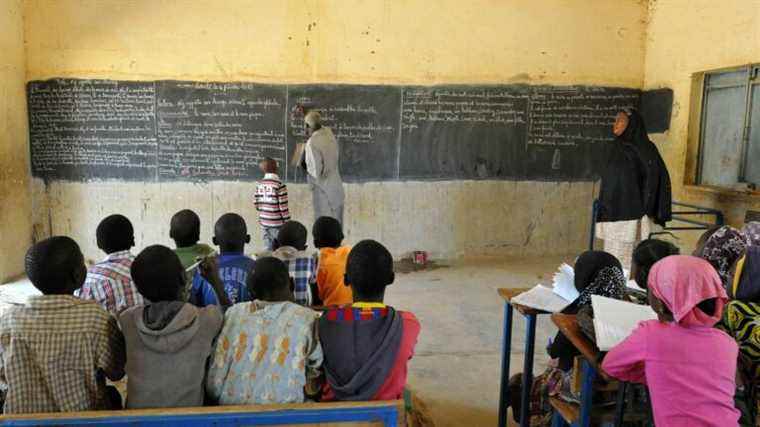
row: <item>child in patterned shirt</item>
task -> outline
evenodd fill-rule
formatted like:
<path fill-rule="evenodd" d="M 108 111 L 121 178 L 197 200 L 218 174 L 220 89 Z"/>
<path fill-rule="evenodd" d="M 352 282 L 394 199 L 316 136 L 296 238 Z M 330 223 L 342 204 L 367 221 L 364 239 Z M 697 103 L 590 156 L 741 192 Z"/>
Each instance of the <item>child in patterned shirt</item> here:
<path fill-rule="evenodd" d="M 315 254 L 311 254 L 307 252 L 307 230 L 302 224 L 296 221 L 287 221 L 280 230 L 274 244 L 274 252 L 270 255 L 283 261 L 288 268 L 290 276 L 294 282 L 294 297 L 297 304 L 308 306 L 312 305 L 312 294 L 311 287 L 316 285 L 316 259 Z"/>
<path fill-rule="evenodd" d="M 320 372 L 323 357 L 316 330 L 318 316 L 316 312 L 293 303 L 292 283 L 284 262 L 272 257 L 258 259 L 254 272 L 248 278 L 249 291 L 257 297 L 255 301 L 236 304 L 227 310 L 222 331 L 218 338 L 207 376 L 207 392 L 209 397 L 225 405 L 293 403 L 304 402 L 305 398 L 318 393 Z"/>

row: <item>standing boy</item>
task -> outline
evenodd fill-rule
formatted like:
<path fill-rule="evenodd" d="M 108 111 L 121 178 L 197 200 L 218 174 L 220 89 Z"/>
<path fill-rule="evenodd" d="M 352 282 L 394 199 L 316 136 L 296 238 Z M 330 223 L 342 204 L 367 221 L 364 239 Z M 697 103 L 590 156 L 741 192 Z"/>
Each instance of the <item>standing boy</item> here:
<path fill-rule="evenodd" d="M 221 310 L 215 305 L 198 308 L 179 299 L 185 287 L 184 269 L 178 257 L 167 247 L 155 245 L 147 248 L 138 255 L 132 265 L 132 274 L 136 287 L 151 302 L 144 306 L 130 308 L 122 313 L 119 320 L 125 336 L 127 352 L 128 398 L 126 407 L 130 409 L 203 406 L 205 392 L 204 385 L 207 361 L 212 351 L 212 344 L 222 327 L 223 317 Z M 224 290 L 221 281 L 211 279 L 210 283 L 215 283 L 220 296 L 224 297 Z"/>
<path fill-rule="evenodd" d="M 287 221 L 280 230 L 274 245 L 275 251 L 270 255 L 283 261 L 288 268 L 289 274 L 294 282 L 294 299 L 296 303 L 305 306 L 310 306 L 312 303 L 312 298 L 310 286 L 316 282 L 316 260 L 314 256 L 306 252 L 307 246 L 307 230 L 302 224 L 296 221 Z"/>
<path fill-rule="evenodd" d="M 258 297 L 255 301 L 235 305 L 226 312 L 224 326 L 218 339 L 208 375 L 207 388 L 209 396 L 223 405 L 251 404 L 298 403 L 305 401 L 305 397 L 317 394 L 319 389 L 317 381 L 323 356 L 316 334 L 317 313 L 309 309 L 292 303 L 292 285 L 286 266 L 277 258 L 265 257 L 258 260 L 255 272 L 248 278 L 249 291 Z"/>
<path fill-rule="evenodd" d="M 96 229 L 97 246 L 108 255 L 104 260 L 89 268 L 84 285 L 74 294 L 80 298 L 87 300 L 94 300 L 112 314 L 116 316 L 125 309 L 134 306 L 142 305 L 144 300 L 135 287 L 132 280 L 130 270 L 134 257 L 130 251 L 134 244 L 134 231 L 131 222 L 124 215 L 111 215 L 102 220 Z"/>
<path fill-rule="evenodd" d="M 247 233 L 247 225 L 241 216 L 234 213 L 228 213 L 221 216 L 215 223 L 213 243 L 219 247 L 220 254 L 217 258 L 219 276 L 223 283 L 225 292 L 232 304 L 252 300 L 252 296 L 246 286 L 247 278 L 254 269 L 255 261 L 244 254 L 245 245 L 250 242 L 250 237 Z M 190 295 L 190 303 L 200 307 L 213 304 L 219 305 L 219 299 L 214 287 L 197 271 L 193 279 Z"/>
<path fill-rule="evenodd" d="M 325 356 L 324 367 L 327 381 L 322 400 L 394 400 L 402 397 L 407 378 L 407 363 L 412 358 L 421 326 L 412 313 L 399 311 L 383 303 L 385 288 L 394 282 L 393 259 L 387 249 L 376 241 L 366 240 L 359 243 L 351 250 L 346 267 L 346 283 L 353 289 L 354 302 L 351 307 L 333 307 L 319 319 L 319 334 Z"/>
<path fill-rule="evenodd" d="M 347 258 L 351 250 L 351 246 L 341 246 L 344 237 L 341 224 L 337 219 L 330 217 L 319 217 L 315 223 L 312 231 L 315 247 L 319 249 L 319 256 L 317 278 L 317 292 L 319 300 L 324 306 L 338 306 L 353 303 L 351 288 L 345 285 L 344 280 Z"/>
<path fill-rule="evenodd" d="M 290 215 L 288 205 L 288 195 L 287 188 L 278 175 L 278 168 L 276 160 L 267 157 L 260 164 L 260 168 L 265 174 L 263 179 L 258 183 L 254 199 L 254 203 L 259 215 L 259 222 L 262 228 L 262 234 L 265 247 L 267 251 L 273 251 L 273 243 L 276 238 L 280 228 L 290 219 Z"/>
<path fill-rule="evenodd" d="M 84 283 L 86 274 L 83 256 L 78 245 L 69 237 L 52 237 L 36 244 L 28 250 L 25 260 L 26 272 L 31 282 L 43 295 L 29 297 L 28 304 L 9 308 L 0 318 L 0 387 L 6 392 L 3 412 L 7 414 L 84 411 L 100 409 L 120 409 L 121 403 L 115 388 L 106 388 L 105 378 L 118 382 L 124 375 L 124 339 L 115 318 L 97 304 L 74 297 L 72 293 Z"/>

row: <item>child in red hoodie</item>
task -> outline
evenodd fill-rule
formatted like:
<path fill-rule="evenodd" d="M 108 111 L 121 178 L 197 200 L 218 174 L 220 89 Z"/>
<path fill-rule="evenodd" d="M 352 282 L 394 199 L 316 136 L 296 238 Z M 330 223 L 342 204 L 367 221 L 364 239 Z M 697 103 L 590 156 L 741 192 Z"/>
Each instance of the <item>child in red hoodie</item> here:
<path fill-rule="evenodd" d="M 388 250 L 380 243 L 366 239 L 352 248 L 347 260 L 345 282 L 353 291 L 353 305 L 330 309 L 319 320 L 319 334 L 324 353 L 324 366 L 327 382 L 324 389 L 322 400 L 394 400 L 402 397 L 407 378 L 407 363 L 412 358 L 421 326 L 413 313 L 398 311 L 383 303 L 385 288 L 394 282 L 393 260 Z"/>

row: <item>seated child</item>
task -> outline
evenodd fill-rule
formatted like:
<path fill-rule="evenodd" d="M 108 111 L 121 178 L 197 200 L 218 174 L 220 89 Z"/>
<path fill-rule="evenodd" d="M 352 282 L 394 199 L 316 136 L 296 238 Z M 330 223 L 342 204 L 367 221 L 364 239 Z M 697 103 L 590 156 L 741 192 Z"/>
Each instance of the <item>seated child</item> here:
<path fill-rule="evenodd" d="M 688 256 L 670 256 L 653 265 L 648 279 L 650 303 L 660 319 L 642 322 L 631 335 L 607 354 L 602 365 L 605 372 L 620 380 L 646 384 L 649 390 L 655 424 L 659 426 L 699 426 L 737 425 L 740 413 L 734 406 L 735 377 L 738 351 L 737 344 L 725 333 L 712 327 L 719 321 L 727 298 L 720 278 L 713 268 L 704 260 Z"/>
<path fill-rule="evenodd" d="M 135 287 L 131 277 L 130 270 L 134 257 L 130 251 L 134 244 L 134 232 L 131 222 L 124 215 L 111 215 L 102 220 L 96 229 L 97 246 L 108 255 L 105 259 L 89 268 L 85 283 L 74 295 L 86 300 L 94 300 L 113 315 L 117 315 L 127 308 L 144 304 L 144 300 Z"/>
<path fill-rule="evenodd" d="M 255 261 L 244 254 L 244 245 L 250 242 L 250 237 L 247 233 L 247 228 L 244 218 L 234 213 L 228 213 L 221 216 L 215 224 L 213 242 L 220 250 L 220 254 L 217 258 L 219 276 L 224 284 L 226 294 L 232 304 L 253 300 L 246 286 L 247 278 L 254 268 Z M 194 276 L 190 296 L 190 302 L 195 305 L 201 307 L 212 304 L 220 304 L 219 297 L 214 291 L 214 287 L 202 275 L 199 270 Z"/>
<path fill-rule="evenodd" d="M 332 307 L 319 319 L 319 335 L 325 357 L 324 366 L 327 382 L 324 388 L 323 400 L 390 400 L 401 398 L 407 379 L 407 363 L 412 358 L 420 329 L 420 324 L 412 313 L 399 311 L 383 304 L 385 289 L 394 282 L 393 259 L 388 250 L 376 241 L 366 240 L 359 243 L 351 250 L 346 266 L 346 283 L 352 288 L 355 303 L 349 307 Z"/>
<path fill-rule="evenodd" d="M 301 223 L 294 221 L 287 221 L 280 230 L 274 243 L 275 251 L 270 255 L 283 261 L 288 268 L 290 276 L 294 281 L 294 301 L 298 304 L 306 306 L 310 306 L 312 302 L 310 285 L 316 281 L 316 260 L 314 256 L 306 252 L 307 246 L 307 230 Z"/>
<path fill-rule="evenodd" d="M 267 251 L 272 251 L 274 242 L 281 227 L 290 219 L 290 215 L 288 205 L 288 194 L 287 187 L 281 180 L 277 173 L 278 169 L 277 163 L 274 159 L 267 157 L 259 165 L 261 170 L 265 174 L 263 178 L 257 185 L 256 192 L 254 196 L 254 202 L 259 218 L 259 222 L 262 228 L 262 236 L 265 247 Z"/>
<path fill-rule="evenodd" d="M 118 382 L 124 375 L 124 338 L 115 318 L 97 304 L 74 297 L 72 293 L 84 283 L 86 274 L 83 256 L 78 245 L 69 237 L 53 237 L 32 245 L 25 257 L 26 272 L 31 282 L 43 295 L 29 297 L 27 305 L 9 307 L 0 317 L 0 388 L 6 391 L 4 410 L 6 414 L 83 411 L 102 409 L 121 409 L 121 399 L 113 387 L 106 387 L 105 378 Z"/>
<path fill-rule="evenodd" d="M 126 372 L 128 376 L 127 401 L 126 408 L 134 409 L 203 406 L 205 393 L 204 384 L 207 362 L 212 350 L 213 341 L 221 329 L 223 320 L 222 311 L 215 305 L 199 308 L 180 300 L 181 293 L 185 288 L 185 275 L 180 260 L 172 250 L 164 246 L 156 245 L 147 248 L 138 255 L 132 265 L 132 275 L 137 288 L 150 302 L 143 306 L 130 308 L 121 314 L 119 320 L 126 340 L 127 356 Z M 220 293 L 224 292 L 222 283 L 217 281 Z"/>
<path fill-rule="evenodd" d="M 351 246 L 341 246 L 344 237 L 340 222 L 332 217 L 319 217 L 314 225 L 312 232 L 315 247 L 319 250 L 319 257 L 317 271 L 317 286 L 316 293 L 319 301 L 314 303 L 326 306 L 338 306 L 353 303 L 351 288 L 345 285 L 344 279 L 347 257 L 351 250 Z"/>
<path fill-rule="evenodd" d="M 249 404 L 298 403 L 305 401 L 305 386 L 310 396 L 320 388 L 312 383 L 320 376 L 319 371 L 323 358 L 322 351 L 316 333 L 317 313 L 292 302 L 292 282 L 288 275 L 287 267 L 280 260 L 270 257 L 258 259 L 255 271 L 249 277 L 248 284 L 250 293 L 256 295 L 256 301 L 236 304 L 226 312 L 224 326 L 216 344 L 207 379 L 207 394 L 222 405 Z"/>
<path fill-rule="evenodd" d="M 639 243 L 634 250 L 632 257 L 632 263 L 631 276 L 640 289 L 647 289 L 647 280 L 651 268 L 655 263 L 664 258 L 671 255 L 678 255 L 680 252 L 679 248 L 669 242 L 656 239 L 648 239 Z"/>
<path fill-rule="evenodd" d="M 194 211 L 186 209 L 178 212 L 171 218 L 170 225 L 170 236 L 174 241 L 176 245 L 175 252 L 179 258 L 182 265 L 185 270 L 195 264 L 198 258 L 204 258 L 214 253 L 214 249 L 207 245 L 202 243 L 198 243 L 200 239 L 200 219 Z M 195 273 L 195 269 L 186 273 L 186 288 L 182 292 L 182 300 L 188 300 L 193 277 Z"/>
<path fill-rule="evenodd" d="M 592 296 L 596 295 L 617 299 L 627 298 L 626 281 L 620 261 L 611 254 L 601 251 L 586 251 L 577 258 L 574 268 L 575 272 L 574 283 L 580 295 L 572 304 L 563 310 L 564 314 L 580 315 L 587 319 L 593 319 Z M 576 398 L 571 395 L 570 381 L 574 358 L 581 353 L 562 332 L 558 332 L 547 348 L 549 355 L 552 359 L 546 371 L 533 379 L 531 403 L 527 417 L 536 419 L 530 421 L 537 424 L 546 423 L 551 419 L 552 410 L 548 397 L 562 395 L 569 398 Z M 522 381 L 522 374 L 516 374 L 509 379 L 510 395 L 510 406 L 512 407 L 514 419 L 519 422 L 522 415 L 521 401 Z"/>
<path fill-rule="evenodd" d="M 694 255 L 707 260 L 715 269 L 720 277 L 725 290 L 729 288 L 731 280 L 731 269 L 744 253 L 747 245 L 747 239 L 742 231 L 730 226 L 722 226 L 722 227 L 710 229 L 703 234 L 699 240 Z"/>

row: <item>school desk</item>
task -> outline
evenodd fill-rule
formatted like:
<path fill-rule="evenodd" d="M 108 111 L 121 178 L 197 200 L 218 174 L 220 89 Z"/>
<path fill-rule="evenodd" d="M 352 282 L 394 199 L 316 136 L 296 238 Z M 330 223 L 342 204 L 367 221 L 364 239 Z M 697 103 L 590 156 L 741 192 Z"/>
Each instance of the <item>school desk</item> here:
<path fill-rule="evenodd" d="M 151 427 L 177 426 L 190 427 L 212 425 L 222 427 L 263 426 L 287 425 L 316 426 L 330 425 L 351 427 L 366 426 L 378 426 L 393 427 L 406 425 L 403 399 L 397 401 L 312 403 L 269 405 L 204 407 L 137 410 L 107 411 L 14 415 L 0 416 L 0 425 L 7 426 L 80 426 L 85 425 L 98 426 L 105 425 L 110 426 Z"/>
<path fill-rule="evenodd" d="M 532 382 L 533 365 L 535 341 L 536 322 L 538 314 L 550 314 L 546 312 L 511 303 L 512 298 L 531 289 L 529 288 L 520 288 L 512 289 L 500 288 L 497 293 L 504 301 L 504 314 L 500 388 L 498 422 L 499 427 L 507 427 L 507 406 L 510 398 L 508 385 L 510 370 L 510 363 L 513 308 L 518 310 L 526 318 L 526 333 L 523 368 L 521 404 L 521 408 L 529 408 L 530 393 Z M 529 411 L 524 410 L 521 415 L 520 427 L 529 427 Z"/>

